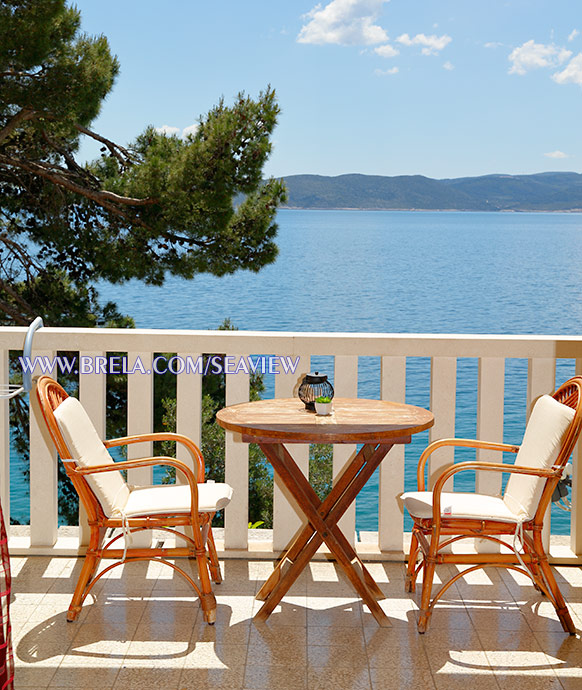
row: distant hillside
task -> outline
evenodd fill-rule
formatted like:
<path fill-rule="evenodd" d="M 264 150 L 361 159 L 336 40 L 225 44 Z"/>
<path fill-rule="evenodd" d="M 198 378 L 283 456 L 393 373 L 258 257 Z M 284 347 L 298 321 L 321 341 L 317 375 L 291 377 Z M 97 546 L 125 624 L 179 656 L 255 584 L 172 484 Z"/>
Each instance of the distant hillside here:
<path fill-rule="evenodd" d="M 498 174 L 476 177 L 437 180 L 418 175 L 389 177 L 349 174 L 333 177 L 314 175 L 292 175 L 284 178 L 288 191 L 287 206 L 291 208 L 322 209 L 392 209 L 501 211 L 505 210 L 528 211 L 561 211 L 582 210 L 582 174 L 567 172 L 549 172 L 530 175 L 506 175 Z"/>

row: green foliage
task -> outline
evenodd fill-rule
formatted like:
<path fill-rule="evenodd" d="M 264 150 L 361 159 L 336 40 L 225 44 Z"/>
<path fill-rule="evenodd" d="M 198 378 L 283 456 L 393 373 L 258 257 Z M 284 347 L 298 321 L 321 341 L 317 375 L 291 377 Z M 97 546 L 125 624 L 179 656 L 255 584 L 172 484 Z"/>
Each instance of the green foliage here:
<path fill-rule="evenodd" d="M 333 446 L 329 444 L 310 445 L 309 464 L 309 480 L 320 500 L 324 500 L 332 487 Z"/>
<path fill-rule="evenodd" d="M 328 396 L 320 396 L 315 399 L 315 402 L 325 404 L 330 403 L 332 399 Z"/>
<path fill-rule="evenodd" d="M 254 100 L 241 92 L 230 107 L 222 100 L 205 116 L 200 116 L 198 129 L 184 140 L 158 132 L 151 126 L 125 147 L 89 130 L 120 69 L 105 37 L 80 34 L 80 13 L 62 0 L 0 0 L 0 324 L 26 324 L 39 314 L 51 325 L 91 326 L 122 318 L 113 305 L 101 306 L 93 286 L 96 281 L 122 282 L 134 278 L 160 286 L 168 274 L 189 278 L 204 271 L 222 276 L 243 269 L 258 271 L 277 257 L 275 213 L 286 194 L 281 181 L 262 181 L 262 170 L 271 150 L 270 138 L 279 112 L 274 91 L 269 87 Z M 89 137 L 103 144 L 101 158 L 86 166 L 75 160 L 81 137 Z"/>

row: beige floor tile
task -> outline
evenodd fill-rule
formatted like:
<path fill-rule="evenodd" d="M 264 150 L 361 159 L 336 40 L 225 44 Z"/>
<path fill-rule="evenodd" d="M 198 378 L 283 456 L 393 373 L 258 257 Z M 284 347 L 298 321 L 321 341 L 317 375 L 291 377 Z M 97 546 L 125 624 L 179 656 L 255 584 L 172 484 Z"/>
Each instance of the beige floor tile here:
<path fill-rule="evenodd" d="M 248 649 L 247 663 L 263 666 L 272 665 L 293 665 L 295 664 L 305 666 L 307 659 L 307 647 L 305 642 L 301 640 L 295 642 L 293 638 L 285 638 L 281 637 L 277 640 L 259 640 L 255 639 L 249 644 Z"/>
<path fill-rule="evenodd" d="M 478 674 L 472 673 L 452 673 L 445 672 L 433 674 L 433 681 L 437 690 L 467 690 L 468 687 L 472 690 L 495 690 L 498 686 L 496 677 L 491 672 Z"/>
<path fill-rule="evenodd" d="M 355 648 L 363 650 L 365 645 L 364 628 L 357 626 L 310 626 L 307 630 L 307 642 L 308 646 L 349 645 Z"/>
<path fill-rule="evenodd" d="M 543 672 L 539 670 L 534 673 L 530 671 L 520 673 L 512 671 L 504 672 L 496 672 L 495 675 L 496 680 L 501 690 L 562 690 L 562 686 L 560 681 L 556 675 L 551 671 L 547 671 Z"/>
<path fill-rule="evenodd" d="M 362 626 L 362 608 L 359 599 L 351 597 L 307 597 L 307 620 L 308 626 L 313 626 L 336 625 L 344 627 Z"/>
<path fill-rule="evenodd" d="M 88 665 L 85 661 L 80 665 L 75 665 L 71 664 L 65 665 L 63 662 L 56 671 L 51 680 L 49 687 L 64 687 L 77 689 L 81 687 L 102 688 L 109 688 L 113 686 L 121 666 L 110 663 L 108 665 L 100 666 Z M 81 663 L 77 660 L 75 660 L 77 664 Z"/>
<path fill-rule="evenodd" d="M 513 631 L 520 631 L 529 632 L 530 628 L 526 618 L 517 607 L 513 608 L 511 607 L 495 609 L 477 608 L 473 608 L 469 605 L 467 605 L 468 612 L 474 626 L 478 630 L 488 630 L 495 629 Z"/>
<path fill-rule="evenodd" d="M 270 644 L 284 644 L 288 641 L 296 645 L 302 645 L 306 646 L 310 632 L 305 626 L 295 626 L 279 624 L 273 625 L 270 618 L 267 621 L 254 623 L 250 626 L 250 634 L 249 641 L 251 645 L 258 641 Z"/>
<path fill-rule="evenodd" d="M 371 681 L 373 690 L 434 690 L 434 681 L 431 673 L 427 668 L 411 667 L 379 667 L 377 668 L 370 668 Z"/>
<path fill-rule="evenodd" d="M 182 671 L 181 669 L 156 668 L 148 668 L 146 663 L 143 668 L 123 667 L 121 668 L 113 686 L 113 690 L 143 690 L 149 688 L 162 688 L 165 690 L 178 690 Z"/>
<path fill-rule="evenodd" d="M 358 669 L 360 668 L 336 667 L 334 668 L 310 666 L 307 671 L 307 686 L 309 690 L 337 690 L 340 688 L 348 688 L 351 690 L 370 690 L 372 686 L 369 672 L 367 668 Z"/>
<path fill-rule="evenodd" d="M 429 668 L 427 656 L 422 638 L 415 631 L 410 633 L 393 629 L 379 628 L 374 635 L 368 636 L 368 629 L 366 632 L 368 661 L 370 668 L 384 668 L 417 667 L 427 669 Z"/>
<path fill-rule="evenodd" d="M 252 626 L 250 616 L 249 619 L 230 625 L 223 622 L 219 622 L 212 626 L 207 624 L 202 620 L 198 620 L 191 632 L 191 639 L 194 643 L 199 642 L 215 642 L 231 644 L 248 644 L 250 634 Z"/>
<path fill-rule="evenodd" d="M 180 677 L 179 686 L 180 690 L 235 690 L 243 687 L 243 681 L 245 674 L 245 666 L 242 664 L 231 667 L 209 668 L 184 668 Z"/>
<path fill-rule="evenodd" d="M 294 626 L 307 627 L 307 597 L 289 597 L 284 597 L 278 605 L 274 609 L 267 620 L 269 626 Z M 254 600 L 252 615 L 254 617 L 263 605 L 263 601 Z M 265 623 L 260 621 L 256 622 L 253 620 L 252 625 L 262 625 Z"/>
<path fill-rule="evenodd" d="M 360 670 L 368 667 L 368 658 L 365 648 L 350 646 L 352 645 L 331 645 L 327 646 L 312 646 L 307 649 L 307 659 L 310 667 L 345 668 L 350 668 Z"/>
<path fill-rule="evenodd" d="M 260 666 L 257 664 L 251 663 L 246 666 L 244 677 L 244 687 L 253 690 L 266 689 L 271 690 L 275 689 L 280 690 L 301 690 L 307 688 L 307 671 L 305 665 L 287 666 Z"/>
<path fill-rule="evenodd" d="M 22 666 L 17 664 L 15 671 L 15 676 L 14 680 L 15 688 L 32 688 L 39 689 L 48 687 L 56 672 L 59 665 L 51 666 L 40 666 L 32 665 Z"/>
<path fill-rule="evenodd" d="M 147 664 L 152 667 L 182 668 L 188 655 L 194 648 L 194 643 L 189 641 L 177 640 L 170 641 L 148 640 L 133 640 L 130 644 L 123 662 L 125 666 L 132 667 L 138 667 Z"/>
<path fill-rule="evenodd" d="M 196 642 L 189 651 L 184 660 L 184 668 L 191 668 L 207 669 L 218 668 L 228 668 L 246 664 L 248 648 L 247 645 L 238 645 L 225 643 L 205 642 Z"/>
<path fill-rule="evenodd" d="M 434 675 L 440 674 L 449 676 L 466 675 L 489 675 L 492 671 L 490 665 L 488 656 L 482 650 L 449 650 L 442 647 L 430 649 L 427 654 L 429 665 Z"/>

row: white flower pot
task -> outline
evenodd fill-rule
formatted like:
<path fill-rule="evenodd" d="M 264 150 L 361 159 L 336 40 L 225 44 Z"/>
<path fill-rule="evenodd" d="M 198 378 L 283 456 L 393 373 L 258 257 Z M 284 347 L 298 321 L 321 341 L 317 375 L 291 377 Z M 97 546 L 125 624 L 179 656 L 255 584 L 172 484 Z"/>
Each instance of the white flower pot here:
<path fill-rule="evenodd" d="M 323 416 L 330 415 L 332 411 L 332 402 L 326 403 L 322 403 L 316 401 L 315 404 L 316 413 Z"/>

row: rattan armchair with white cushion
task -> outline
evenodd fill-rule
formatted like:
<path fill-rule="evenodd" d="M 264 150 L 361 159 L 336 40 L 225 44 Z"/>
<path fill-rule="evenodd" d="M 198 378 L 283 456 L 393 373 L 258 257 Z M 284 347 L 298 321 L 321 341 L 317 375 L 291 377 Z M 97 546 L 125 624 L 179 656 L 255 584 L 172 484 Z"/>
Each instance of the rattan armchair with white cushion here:
<path fill-rule="evenodd" d="M 574 634 L 575 628 L 566 604 L 554 578 L 542 540 L 543 521 L 553 493 L 581 431 L 582 423 L 582 377 L 577 376 L 568 381 L 551 395 L 543 395 L 536 402 L 531 412 L 521 446 L 462 439 L 447 439 L 434 442 L 421 455 L 417 469 L 418 491 L 404 493 L 401 498 L 414 523 L 407 572 L 406 586 L 408 591 L 414 591 L 418 573 L 423 570 L 422 594 L 418 625 L 419 632 L 425 633 L 435 604 L 454 582 L 467 573 L 487 566 L 511 568 L 530 576 L 538 590 L 546 594 L 552 603 L 565 631 Z M 461 446 L 516 453 L 515 463 L 466 462 L 456 463 L 445 468 L 436 479 L 432 490 L 425 490 L 425 466 L 430 454 L 444 446 Z M 445 483 L 456 474 L 469 470 L 510 473 L 503 496 L 444 491 Z M 478 537 L 503 545 L 499 553 L 452 553 L 447 547 L 461 539 Z M 444 563 L 463 564 L 471 567 L 457 573 L 432 596 L 432 586 L 436 565 Z M 419 551 L 422 558 L 417 566 Z"/>
<path fill-rule="evenodd" d="M 231 499 L 232 489 L 228 484 L 205 481 L 204 460 L 197 446 L 186 436 L 170 433 L 153 433 L 102 441 L 79 400 L 69 396 L 59 384 L 46 375 L 38 379 L 36 391 L 41 410 L 49 432 L 71 480 L 87 513 L 90 537 L 85 559 L 67 615 L 69 621 L 75 620 L 87 596 L 101 576 L 115 566 L 134 561 L 152 560 L 164 563 L 182 575 L 198 594 L 206 622 L 215 623 L 216 603 L 211 583 L 222 581 L 211 526 L 215 513 L 227 506 Z M 169 440 L 185 445 L 192 455 L 195 471 L 184 463 L 169 457 L 154 457 L 114 462 L 108 448 L 136 443 Z M 123 477 L 121 470 L 157 465 L 171 466 L 185 479 L 185 484 L 142 486 L 131 486 Z M 132 548 L 131 536 L 134 532 L 153 529 L 164 530 L 185 541 L 185 545 L 171 548 Z M 177 564 L 166 559 L 186 557 L 197 561 L 198 583 Z M 96 575 L 101 558 L 113 558 L 117 561 Z M 105 543 L 106 530 L 118 528 L 118 534 Z M 125 548 L 111 548 L 119 539 L 124 539 Z"/>

